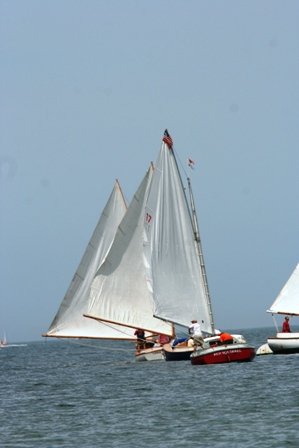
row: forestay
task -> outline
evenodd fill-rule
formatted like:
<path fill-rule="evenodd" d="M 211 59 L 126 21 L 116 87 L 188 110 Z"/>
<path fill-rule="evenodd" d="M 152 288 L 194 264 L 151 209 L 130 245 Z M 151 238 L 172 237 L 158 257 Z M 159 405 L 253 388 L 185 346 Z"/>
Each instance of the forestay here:
<path fill-rule="evenodd" d="M 190 325 L 191 319 L 198 319 L 204 332 L 212 333 L 211 317 L 207 298 L 205 292 L 204 285 L 189 208 L 176 160 L 173 151 L 163 142 L 155 167 L 153 178 L 146 207 L 146 230 L 145 253 L 149 273 L 148 278 L 155 302 L 155 315 L 159 318 L 186 326 Z"/>
<path fill-rule="evenodd" d="M 153 300 L 147 284 L 143 250 L 144 234 L 144 214 L 145 204 L 154 169 L 150 166 L 133 199 L 118 229 L 113 243 L 105 261 L 100 268 L 92 283 L 91 288 L 89 305 L 87 316 L 102 321 L 106 321 L 136 328 L 142 328 L 150 332 L 171 335 L 173 327 L 169 324 L 153 317 Z"/>
<path fill-rule="evenodd" d="M 274 302 L 268 311 L 274 314 L 280 314 L 299 315 L 299 265 L 298 263 L 290 277 L 282 289 Z"/>
<path fill-rule="evenodd" d="M 87 304 L 90 286 L 95 275 L 110 248 L 118 226 L 126 211 L 127 207 L 118 181 L 116 181 L 113 189 L 94 231 L 79 265 L 56 315 L 47 332 L 44 336 L 79 338 L 103 338 L 116 339 L 133 338 L 133 332 L 130 328 L 125 331 L 123 327 L 114 326 L 109 324 L 100 323 L 86 318 L 82 315 L 87 309 Z"/>

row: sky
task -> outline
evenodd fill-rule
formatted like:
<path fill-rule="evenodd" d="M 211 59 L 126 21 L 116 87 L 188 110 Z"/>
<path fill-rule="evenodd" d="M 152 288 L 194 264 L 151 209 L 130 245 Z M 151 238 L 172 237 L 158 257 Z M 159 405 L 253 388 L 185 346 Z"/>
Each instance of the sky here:
<path fill-rule="evenodd" d="M 120 182 L 129 202 L 150 164 L 158 155 L 164 128 L 168 129 L 174 141 L 174 148 L 183 165 L 190 156 L 196 163 L 191 175 L 216 326 L 222 329 L 254 328 L 274 325 L 267 311 L 299 260 L 299 150 L 298 106 L 299 102 L 299 2 L 295 0 L 212 0 L 208 2 L 200 0 L 96 0 L 35 0 L 0 0 L 0 43 L 1 59 L 0 82 L 0 245 L 1 260 L 0 289 L 0 334 L 6 332 L 8 340 L 15 342 L 41 340 L 41 334 L 47 330 L 60 304 L 116 179 Z"/>

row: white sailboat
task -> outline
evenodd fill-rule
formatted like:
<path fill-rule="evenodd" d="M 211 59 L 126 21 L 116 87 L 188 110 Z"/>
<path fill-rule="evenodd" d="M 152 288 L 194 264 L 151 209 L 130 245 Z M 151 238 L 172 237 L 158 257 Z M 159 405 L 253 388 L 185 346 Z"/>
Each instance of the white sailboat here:
<path fill-rule="evenodd" d="M 147 360 L 166 359 L 162 345 L 167 338 L 174 337 L 174 325 L 188 327 L 192 319 L 198 319 L 205 334 L 212 336 L 211 341 L 215 343 L 213 316 L 202 252 L 191 184 L 188 178 L 191 207 L 188 202 L 169 134 L 165 131 L 161 148 L 155 167 L 151 164 L 127 210 L 119 184 L 116 182 L 114 187 L 77 270 L 53 321 L 44 336 L 60 338 L 82 338 L 130 340 L 136 341 L 136 329 L 145 331 L 145 342 L 151 337 L 159 336 L 161 343 L 146 345 L 136 351 L 136 360 Z M 247 346 L 241 336 L 236 336 L 235 343 L 241 343 L 240 347 L 234 346 L 234 360 L 238 360 L 238 353 L 242 351 L 242 361 L 248 350 L 252 359 L 252 348 Z M 195 363 L 204 358 L 204 351 L 196 357 Z"/>
<path fill-rule="evenodd" d="M 148 271 L 149 286 L 152 293 L 155 305 L 154 313 L 157 318 L 188 328 L 192 320 L 196 319 L 200 324 L 202 332 L 206 335 L 205 344 L 209 349 L 207 358 L 209 363 L 216 362 L 213 358 L 215 351 L 217 360 L 222 359 L 222 362 L 251 360 L 254 356 L 254 349 L 246 344 L 245 339 L 240 335 L 234 336 L 233 355 L 221 357 L 221 351 L 232 352 L 231 347 L 222 346 L 215 349 L 210 347 L 210 341 L 214 345 L 219 336 L 215 336 L 214 321 L 206 273 L 197 217 L 190 179 L 187 178 L 188 188 L 184 187 L 182 179 L 173 148 L 173 143 L 167 129 L 164 134 L 162 146 L 155 167 L 153 178 L 145 211 L 145 225 L 146 235 L 145 254 Z M 193 353 L 193 348 L 183 347 L 173 348 L 167 343 L 163 349 L 166 360 L 176 360 L 191 359 L 194 364 L 206 362 L 206 353 L 204 349 Z M 186 190 L 189 191 L 189 201 L 186 195 Z M 190 359 L 190 354 L 195 357 Z"/>
<path fill-rule="evenodd" d="M 297 265 L 286 283 L 280 292 L 270 308 L 267 312 L 271 313 L 273 315 L 299 316 L 299 263 Z M 274 319 L 277 333 L 276 336 L 268 337 L 267 344 L 265 344 L 258 349 L 257 354 L 265 354 L 269 353 L 280 354 L 284 354 L 299 353 L 299 332 L 280 332 L 277 324 L 275 318 Z"/>
<path fill-rule="evenodd" d="M 109 253 L 97 273 L 92 283 L 87 317 L 103 322 L 143 329 L 153 333 L 172 336 L 174 324 L 189 328 L 191 320 L 197 317 L 203 331 L 209 335 L 214 335 L 214 324 L 196 217 L 195 208 L 189 207 L 169 134 L 165 131 L 161 148 L 154 170 L 150 169 L 135 196 L 117 232 Z M 163 351 L 159 346 L 139 351 L 136 355 L 137 360 L 161 359 Z M 234 346 L 234 354 L 245 350 L 250 350 L 250 360 L 254 355 L 254 349 L 247 346 L 243 339 L 240 347 Z M 194 199 L 191 191 L 191 205 Z"/>
<path fill-rule="evenodd" d="M 130 329 L 106 323 L 99 323 L 86 318 L 82 315 L 86 312 L 90 286 L 99 268 L 105 259 L 113 241 L 118 226 L 126 212 L 127 206 L 120 186 L 118 180 L 116 180 L 113 189 L 105 206 L 70 285 L 54 318 L 48 330 L 43 336 L 59 338 L 122 339 L 126 339 L 130 340 L 135 339 L 134 332 Z"/>
<path fill-rule="evenodd" d="M 97 320 L 132 326 L 156 333 L 172 336 L 174 323 L 188 328 L 193 316 L 199 316 L 203 330 L 209 334 L 213 334 L 213 317 L 207 291 L 207 284 L 203 275 L 204 267 L 199 256 L 199 245 L 195 244 L 193 226 L 187 200 L 174 153 L 167 143 L 167 137 L 164 137 L 159 155 L 154 168 L 151 168 L 135 196 L 114 240 L 111 250 L 92 283 L 89 307 L 87 316 Z M 163 359 L 162 347 L 158 346 L 136 352 L 136 360 Z"/>
<path fill-rule="evenodd" d="M 134 329 L 142 329 L 148 333 L 172 336 L 173 330 L 172 325 L 154 317 L 154 304 L 152 296 L 147 284 L 147 274 L 144 261 L 143 247 L 144 243 L 144 215 L 145 205 L 152 179 L 153 169 L 151 164 L 129 206 L 128 210 L 119 226 L 110 250 L 104 262 L 99 269 L 91 285 L 89 304 L 86 316 L 99 322 L 120 325 Z M 151 359 L 162 359 L 161 349 L 154 348 L 149 354 Z"/>

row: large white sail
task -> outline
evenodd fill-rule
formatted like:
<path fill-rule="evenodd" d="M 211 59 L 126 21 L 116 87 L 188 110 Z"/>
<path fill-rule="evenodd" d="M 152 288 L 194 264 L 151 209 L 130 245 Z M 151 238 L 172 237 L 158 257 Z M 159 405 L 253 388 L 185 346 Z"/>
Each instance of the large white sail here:
<path fill-rule="evenodd" d="M 104 260 L 110 248 L 118 226 L 126 212 L 127 208 L 118 180 L 116 181 L 113 189 L 89 242 L 85 252 L 56 315 L 47 332 L 44 336 L 50 336 L 60 338 L 66 337 L 73 338 L 97 338 L 120 339 L 134 339 L 133 333 L 132 329 L 128 329 L 105 323 L 100 323 L 86 318 L 82 315 L 87 309 L 87 304 L 90 286 L 97 271 Z"/>
<path fill-rule="evenodd" d="M 208 333 L 212 333 L 211 311 L 208 305 L 195 239 L 189 208 L 173 151 L 167 144 L 163 142 L 156 164 L 146 207 L 146 237 L 145 252 L 149 273 L 148 277 L 155 302 L 155 315 L 160 318 L 189 327 L 191 319 L 197 319 L 201 324 L 202 330 Z"/>
<path fill-rule="evenodd" d="M 296 267 L 290 277 L 282 289 L 272 305 L 268 311 L 274 314 L 280 314 L 299 315 L 299 263 Z"/>
<path fill-rule="evenodd" d="M 153 168 L 150 166 L 133 199 L 118 229 L 113 243 L 104 263 L 100 267 L 92 283 L 91 288 L 89 306 L 87 316 L 95 319 L 124 325 L 135 328 L 141 328 L 150 332 L 172 335 L 172 325 L 154 317 L 152 295 L 148 289 L 144 261 L 143 249 L 144 233 L 144 213 L 145 203 L 152 177 Z"/>

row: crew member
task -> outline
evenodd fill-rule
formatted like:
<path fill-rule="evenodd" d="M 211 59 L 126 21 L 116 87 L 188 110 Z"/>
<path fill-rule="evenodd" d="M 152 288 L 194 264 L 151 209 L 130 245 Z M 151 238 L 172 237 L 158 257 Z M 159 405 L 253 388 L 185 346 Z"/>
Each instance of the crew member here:
<path fill-rule="evenodd" d="M 289 318 L 290 317 L 286 316 L 284 322 L 283 321 L 282 332 L 285 333 L 290 333 L 291 331 L 289 323 Z"/>
<path fill-rule="evenodd" d="M 144 348 L 145 344 L 145 333 L 143 329 L 136 329 L 136 331 L 134 333 L 137 339 L 136 345 L 136 349 L 138 352 L 142 349 Z"/>
<path fill-rule="evenodd" d="M 195 346 L 200 345 L 202 348 L 204 343 L 203 336 L 200 325 L 197 320 L 196 321 L 195 319 L 191 321 L 191 325 L 189 327 L 189 333 L 194 342 Z"/>

